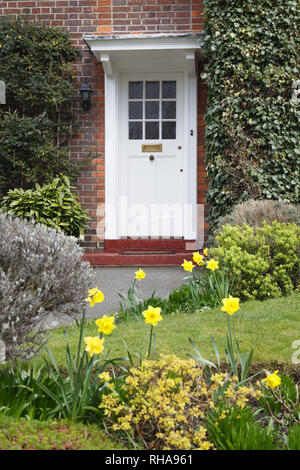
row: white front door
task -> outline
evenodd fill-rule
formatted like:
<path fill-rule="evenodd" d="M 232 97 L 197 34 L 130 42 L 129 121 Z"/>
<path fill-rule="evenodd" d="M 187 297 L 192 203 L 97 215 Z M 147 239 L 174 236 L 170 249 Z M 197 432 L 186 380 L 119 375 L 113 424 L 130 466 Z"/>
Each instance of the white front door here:
<path fill-rule="evenodd" d="M 139 73 L 129 74 L 122 73 L 120 82 L 119 145 L 119 236 L 124 237 L 184 237 L 184 186 L 185 182 L 184 153 L 184 92 L 183 88 L 184 78 L 184 73 Z"/>

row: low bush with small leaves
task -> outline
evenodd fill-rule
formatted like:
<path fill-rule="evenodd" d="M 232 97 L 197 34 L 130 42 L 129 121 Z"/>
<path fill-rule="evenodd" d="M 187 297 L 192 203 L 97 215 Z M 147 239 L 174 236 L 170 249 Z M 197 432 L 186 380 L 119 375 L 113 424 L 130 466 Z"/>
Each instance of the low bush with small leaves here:
<path fill-rule="evenodd" d="M 141 443 L 147 449 L 181 449 L 188 450 L 193 449 L 208 450 L 214 447 L 208 437 L 204 426 L 207 410 L 214 408 L 217 399 L 216 392 L 220 384 L 224 385 L 225 374 L 213 374 L 209 385 L 205 379 L 203 371 L 193 359 L 183 360 L 173 355 L 162 357 L 157 360 L 144 360 L 139 367 L 130 368 L 128 375 L 123 383 L 117 383 L 115 387 L 110 383 L 99 407 L 104 410 L 106 424 L 113 430 L 123 433 L 129 441 Z M 237 377 L 227 378 L 228 394 L 222 398 L 230 405 L 237 404 L 243 407 L 251 397 L 254 401 L 260 394 L 251 387 L 243 386 L 236 389 Z"/>
<path fill-rule="evenodd" d="M 233 227 L 226 224 L 216 238 L 216 247 L 210 251 L 220 263 L 220 267 L 227 270 L 234 280 L 233 290 L 235 295 L 243 299 L 264 299 L 270 297 L 277 297 L 290 293 L 300 288 L 300 228 L 295 224 L 285 224 L 274 221 L 271 226 L 264 223 L 262 227 L 253 228 L 246 225 Z"/>
<path fill-rule="evenodd" d="M 78 245 L 75 240 L 44 225 L 31 223 L 0 212 L 0 338 L 5 344 L 7 361 L 16 358 L 27 360 L 36 355 L 46 340 L 47 333 L 40 328 L 45 320 L 51 315 L 55 323 L 59 315 L 67 315 L 72 319 L 81 315 L 86 304 L 84 300 L 89 287 L 94 281 L 94 275 L 89 263 L 82 261 L 82 250 Z"/>
<path fill-rule="evenodd" d="M 251 199 L 236 205 L 230 213 L 220 219 L 216 233 L 219 232 L 223 226 L 228 224 L 233 226 L 246 224 L 252 227 L 261 227 L 264 223 L 271 224 L 275 221 L 282 223 L 294 223 L 300 227 L 300 205 L 294 205 L 286 203 L 282 201 L 266 200 L 257 200 Z"/>
<path fill-rule="evenodd" d="M 74 189 L 70 184 L 68 177 L 62 175 L 56 178 L 49 184 L 41 186 L 37 184 L 35 190 L 30 189 L 24 190 L 21 188 L 10 190 L 3 200 L 1 206 L 2 211 L 9 213 L 15 216 L 41 223 L 71 236 L 78 237 L 83 234 L 86 226 L 87 216 L 76 196 L 71 190 Z"/>

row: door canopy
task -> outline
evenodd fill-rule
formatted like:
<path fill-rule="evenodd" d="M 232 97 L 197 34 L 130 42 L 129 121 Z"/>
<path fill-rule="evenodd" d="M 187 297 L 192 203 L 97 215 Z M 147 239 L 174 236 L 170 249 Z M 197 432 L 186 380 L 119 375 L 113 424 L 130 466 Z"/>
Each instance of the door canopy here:
<path fill-rule="evenodd" d="M 199 35 L 195 34 L 132 34 L 134 35 L 92 36 L 86 36 L 84 39 L 89 48 L 98 61 L 102 63 L 104 69 L 105 75 L 109 78 L 113 77 L 117 70 L 122 72 L 134 69 L 136 71 L 158 71 L 167 66 L 169 71 L 184 70 L 188 69 L 191 74 L 195 73 L 197 58 L 200 52 Z"/>

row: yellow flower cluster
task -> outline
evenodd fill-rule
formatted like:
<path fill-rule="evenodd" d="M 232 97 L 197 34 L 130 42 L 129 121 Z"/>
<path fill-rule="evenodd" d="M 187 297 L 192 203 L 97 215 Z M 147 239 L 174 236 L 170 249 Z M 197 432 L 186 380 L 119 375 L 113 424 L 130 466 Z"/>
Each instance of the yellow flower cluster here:
<path fill-rule="evenodd" d="M 188 360 L 183 360 L 173 356 L 161 357 L 158 361 L 145 360 L 140 367 L 130 369 L 130 374 L 125 380 L 123 389 L 126 394 L 126 405 L 115 392 L 105 396 L 99 407 L 104 409 L 104 414 L 111 420 L 115 420 L 114 430 L 134 431 L 143 427 L 148 431 L 142 436 L 143 440 L 150 445 L 154 441 L 154 448 L 171 449 L 209 449 L 213 447 L 211 443 L 207 441 L 205 428 L 201 425 L 201 419 L 204 415 L 202 401 L 197 398 L 194 393 L 201 375 L 201 370 L 192 359 Z M 203 398 L 206 404 L 212 399 L 204 394 Z"/>
<path fill-rule="evenodd" d="M 84 341 L 86 345 L 85 351 L 89 353 L 91 357 L 102 352 L 104 348 L 104 339 L 102 338 L 103 334 L 109 335 L 115 327 L 114 322 L 114 316 L 107 317 L 105 314 L 103 317 L 94 321 L 98 327 L 98 332 L 101 332 L 100 339 L 98 336 L 90 337 L 85 337 Z M 104 301 L 104 296 L 102 292 L 96 287 L 88 291 L 88 296 L 85 301 L 89 302 L 91 307 L 93 307 L 95 303 L 100 303 Z"/>
<path fill-rule="evenodd" d="M 207 260 L 206 257 L 207 259 L 209 253 L 207 248 L 203 250 L 203 255 L 201 255 L 198 251 L 193 253 L 193 260 L 196 264 L 195 266 L 192 261 L 187 261 L 185 258 L 182 266 L 185 271 L 190 271 L 191 273 L 196 266 L 196 265 L 201 266 L 205 265 L 206 263 L 206 268 L 212 271 L 213 271 L 219 268 L 219 266 L 218 262 L 213 259 Z"/>
<path fill-rule="evenodd" d="M 228 380 L 229 383 L 225 399 L 229 406 L 236 405 L 244 407 L 250 397 L 259 398 L 259 392 L 249 387 L 236 387 L 238 379 L 234 377 L 229 379 L 226 374 L 216 374 L 212 376 L 212 384 L 208 386 L 202 375 L 202 370 L 193 359 L 186 360 L 173 356 L 163 356 L 158 360 L 145 360 L 139 367 L 131 368 L 122 388 L 125 395 L 125 401 L 122 401 L 121 395 L 111 392 L 104 396 L 99 408 L 103 409 L 108 422 L 113 422 L 113 430 L 130 432 L 133 438 L 141 438 L 148 449 L 187 450 L 193 449 L 204 450 L 213 449 L 213 444 L 207 440 L 206 431 L 203 424 L 206 413 L 209 409 L 215 408 L 214 399 L 216 390 Z"/>

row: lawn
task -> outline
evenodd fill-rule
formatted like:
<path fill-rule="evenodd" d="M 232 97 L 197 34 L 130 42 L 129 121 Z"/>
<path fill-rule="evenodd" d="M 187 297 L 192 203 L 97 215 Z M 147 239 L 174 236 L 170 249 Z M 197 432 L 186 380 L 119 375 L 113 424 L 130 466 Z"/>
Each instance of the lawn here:
<path fill-rule="evenodd" d="M 241 304 L 239 312 L 233 315 L 232 319 L 242 348 L 250 349 L 252 344 L 254 345 L 254 353 L 253 360 L 257 362 L 281 362 L 290 363 L 293 352 L 292 343 L 300 338 L 300 293 L 288 296 L 264 301 L 250 301 Z M 193 338 L 204 357 L 211 360 L 215 359 L 210 337 L 213 335 L 221 353 L 224 349 L 227 324 L 226 314 L 217 309 L 187 314 L 162 315 L 164 319 L 155 328 L 157 352 L 165 354 L 173 353 L 183 358 L 193 351 L 187 337 Z M 111 334 L 105 338 L 105 351 L 110 350 L 110 357 L 126 356 L 126 348 L 122 340 L 126 341 L 131 352 L 146 353 L 148 344 L 150 327 L 143 322 L 132 321 L 118 324 Z M 65 365 L 65 360 L 66 328 L 60 328 L 52 332 L 48 345 L 60 365 Z M 80 329 L 76 326 L 71 326 L 68 330 L 69 343 L 73 351 L 75 351 Z M 84 334 L 88 336 L 96 336 L 97 328 L 93 321 L 87 323 Z M 94 308 L 96 314 L 97 304 Z"/>
<path fill-rule="evenodd" d="M 39 421 L 23 419 L 18 420 L 8 417 L 0 415 L 0 450 L 109 450 L 123 450 L 123 446 L 107 437 L 101 429 L 95 425 L 87 425 L 80 423 L 72 423 L 65 421 L 54 422 L 50 421 Z"/>

